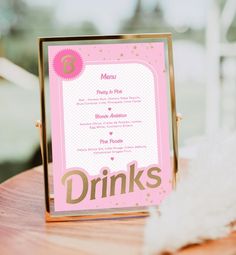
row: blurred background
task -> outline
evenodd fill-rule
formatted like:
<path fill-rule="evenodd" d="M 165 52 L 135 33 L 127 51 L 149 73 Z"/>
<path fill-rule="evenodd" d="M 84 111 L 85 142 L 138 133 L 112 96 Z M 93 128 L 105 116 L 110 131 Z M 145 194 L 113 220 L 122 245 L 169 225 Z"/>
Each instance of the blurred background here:
<path fill-rule="evenodd" d="M 212 135 L 220 129 L 230 132 L 236 129 L 236 18 L 236 0 L 121 0 L 117 1 L 103 0 L 98 1 L 68 0 L 0 0 L 0 182 L 22 171 L 41 164 L 38 131 L 34 128 L 35 120 L 40 119 L 40 106 L 37 73 L 37 36 L 61 36 L 91 34 L 138 33 L 152 32 L 156 33 L 167 32 L 173 33 L 174 43 L 174 56 L 177 104 L 178 112 L 181 112 L 184 118 L 181 125 L 180 140 L 180 156 L 185 157 L 193 157 L 198 140 L 207 135 Z"/>

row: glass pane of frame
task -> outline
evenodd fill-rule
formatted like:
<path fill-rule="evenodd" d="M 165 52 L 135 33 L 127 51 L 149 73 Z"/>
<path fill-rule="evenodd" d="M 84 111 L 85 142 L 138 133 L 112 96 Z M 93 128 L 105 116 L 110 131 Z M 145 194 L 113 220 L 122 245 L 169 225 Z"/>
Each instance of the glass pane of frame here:
<path fill-rule="evenodd" d="M 103 36 L 46 38 L 39 39 L 39 66 L 42 116 L 42 152 L 44 164 L 45 180 L 45 195 L 47 220 L 64 220 L 77 219 L 76 215 L 82 219 L 145 215 L 149 206 L 157 206 L 172 190 L 175 180 L 175 174 L 177 170 L 177 133 L 171 34 L 143 34 L 141 35 L 125 35 Z"/>

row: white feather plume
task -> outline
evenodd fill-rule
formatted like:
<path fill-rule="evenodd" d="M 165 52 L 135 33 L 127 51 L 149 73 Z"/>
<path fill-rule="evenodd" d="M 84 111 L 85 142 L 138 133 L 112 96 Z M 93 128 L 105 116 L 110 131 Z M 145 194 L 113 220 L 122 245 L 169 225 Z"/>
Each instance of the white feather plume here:
<path fill-rule="evenodd" d="M 219 238 L 228 235 L 232 228 L 230 224 L 236 220 L 236 134 L 226 137 L 219 136 L 214 139 L 208 139 L 200 147 L 199 154 L 189 167 L 187 176 L 179 180 L 176 191 L 172 192 L 170 196 L 164 200 L 159 209 L 159 214 L 153 207 L 150 211 L 150 217 L 148 218 L 145 230 L 145 254 L 157 254 L 163 251 L 173 252 L 186 245 L 200 243 L 206 240 Z"/>

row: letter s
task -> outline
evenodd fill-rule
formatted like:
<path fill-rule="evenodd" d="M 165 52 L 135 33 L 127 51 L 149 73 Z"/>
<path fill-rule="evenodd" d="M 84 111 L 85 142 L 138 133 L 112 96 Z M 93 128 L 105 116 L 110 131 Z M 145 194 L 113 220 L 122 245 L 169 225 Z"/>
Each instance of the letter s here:
<path fill-rule="evenodd" d="M 161 169 L 157 167 L 153 167 L 149 169 L 148 168 L 147 174 L 149 178 L 154 180 L 157 181 L 153 184 L 152 184 L 148 182 L 146 182 L 147 187 L 151 188 L 155 188 L 159 187 L 161 183 L 161 179 L 160 176 L 156 175 L 160 172 L 161 172 Z M 153 172 L 157 172 L 157 174 L 153 174 Z"/>
<path fill-rule="evenodd" d="M 63 185 L 65 185 L 66 179 L 72 176 L 73 175 L 79 175 L 81 178 L 83 182 L 83 189 L 81 194 L 78 198 L 74 199 L 72 197 L 72 178 L 67 181 L 67 189 L 66 202 L 69 204 L 75 204 L 80 202 L 84 199 L 87 194 L 88 188 L 88 180 L 86 174 L 79 170 L 72 170 L 63 175 L 63 176 L 61 180 Z"/>

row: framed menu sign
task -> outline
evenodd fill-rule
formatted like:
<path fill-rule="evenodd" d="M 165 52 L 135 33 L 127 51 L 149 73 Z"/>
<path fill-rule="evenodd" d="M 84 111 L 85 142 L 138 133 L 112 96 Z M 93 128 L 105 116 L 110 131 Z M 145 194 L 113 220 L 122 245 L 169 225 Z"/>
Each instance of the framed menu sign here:
<path fill-rule="evenodd" d="M 133 34 L 128 35 L 94 36 L 39 38 L 39 67 L 42 119 L 42 152 L 44 168 L 46 211 L 46 221 L 54 221 L 146 215 L 148 206 L 157 206 L 171 192 L 177 169 L 177 145 L 175 101 L 171 34 Z M 48 148 L 47 138 L 51 139 L 51 149 Z M 49 164 L 50 154 L 53 162 Z"/>

